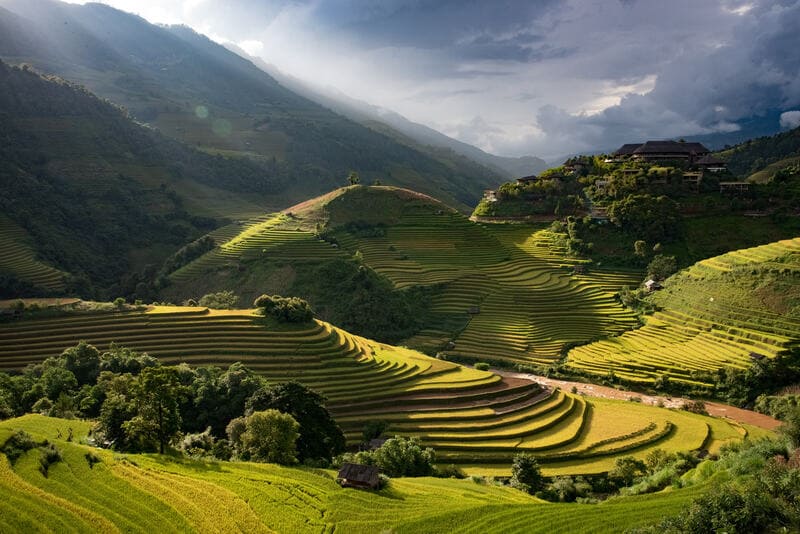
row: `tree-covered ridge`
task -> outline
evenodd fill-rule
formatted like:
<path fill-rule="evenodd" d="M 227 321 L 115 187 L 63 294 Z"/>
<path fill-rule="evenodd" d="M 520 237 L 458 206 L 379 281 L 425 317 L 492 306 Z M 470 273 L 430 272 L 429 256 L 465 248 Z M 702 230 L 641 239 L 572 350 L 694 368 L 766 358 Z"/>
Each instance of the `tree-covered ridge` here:
<path fill-rule="evenodd" d="M 133 292 L 140 282 L 141 298 L 154 297 L 155 273 L 167 250 L 174 250 L 217 225 L 213 219 L 197 216 L 174 189 L 176 182 L 201 184 L 234 191 L 273 191 L 279 180 L 245 160 L 214 157 L 181 145 L 133 122 L 123 110 L 91 94 L 86 89 L 55 77 L 44 77 L 27 68 L 13 67 L 0 61 L 0 178 L 4 193 L 0 203 L 1 212 L 28 233 L 30 242 L 40 259 L 71 274 L 69 288 L 86 296 Z M 145 261 L 136 265 L 128 259 L 137 250 L 144 252 Z M 15 276 L 25 281 L 25 272 L 11 272 Z M 149 261 L 154 267 L 143 268 Z"/>
<path fill-rule="evenodd" d="M 800 127 L 771 136 L 752 139 L 721 151 L 717 155 L 727 161 L 729 169 L 737 176 L 745 178 L 773 164 L 789 158 L 795 158 L 800 157 Z"/>
<path fill-rule="evenodd" d="M 128 108 L 136 119 L 151 124 L 165 134 L 214 153 L 254 158 L 271 174 L 275 165 L 292 178 L 292 186 L 280 191 L 283 205 L 329 190 L 350 170 L 356 169 L 370 181 L 377 179 L 430 192 L 466 209 L 477 200 L 483 188 L 494 186 L 501 179 L 495 173 L 473 162 L 465 163 L 446 154 L 429 154 L 347 119 L 287 89 L 250 62 L 184 26 L 154 26 L 140 18 L 100 4 L 78 6 L 52 1 L 32 2 L 8 0 L 0 17 L 8 30 L 0 38 L 0 56 L 14 62 L 28 62 L 41 69 L 87 85 L 94 92 Z"/>

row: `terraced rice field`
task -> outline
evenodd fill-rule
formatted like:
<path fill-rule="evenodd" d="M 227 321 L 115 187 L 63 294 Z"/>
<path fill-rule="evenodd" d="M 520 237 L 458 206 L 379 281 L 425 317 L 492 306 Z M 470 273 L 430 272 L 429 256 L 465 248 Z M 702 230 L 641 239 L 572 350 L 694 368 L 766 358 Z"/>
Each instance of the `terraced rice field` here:
<path fill-rule="evenodd" d="M 548 364 L 560 357 L 563 346 L 619 333 L 637 324 L 635 317 L 612 298 L 622 285 L 638 284 L 642 273 L 590 268 L 586 263 L 571 259 L 556 245 L 556 235 L 531 226 L 478 225 L 434 200 L 412 192 L 387 188 L 364 188 L 378 191 L 366 200 L 337 191 L 323 199 L 357 204 L 355 219 L 343 217 L 332 208 L 328 220 L 315 209 L 319 202 L 309 201 L 284 213 L 268 215 L 223 228 L 213 235 L 219 247 L 170 275 L 175 282 L 186 282 L 218 269 L 231 268 L 255 258 L 282 262 L 315 261 L 361 254 L 364 263 L 390 280 L 399 289 L 415 286 L 440 286 L 442 290 L 432 305 L 432 317 L 426 329 L 402 343 L 429 353 L 441 352 L 471 359 Z M 384 237 L 363 237 L 363 233 L 347 231 L 347 221 L 386 224 Z M 338 222 L 340 229 L 332 231 L 337 247 L 318 239 L 311 229 L 320 221 Z M 575 274 L 576 265 L 585 268 L 585 274 Z M 380 206 L 370 206 L 370 199 Z"/>
<path fill-rule="evenodd" d="M 32 248 L 27 244 L 28 236 L 25 230 L 15 224 L 7 218 L 0 216 L 0 271 L 7 271 L 12 273 L 20 279 L 52 292 L 65 290 L 64 273 L 38 260 Z"/>
<path fill-rule="evenodd" d="M 422 532 L 438 533 L 463 532 L 620 532 L 633 527 L 658 522 L 663 515 L 673 514 L 708 488 L 703 484 L 662 494 L 616 499 L 597 505 L 544 503 L 517 490 L 463 480 L 422 478 L 392 480 L 388 488 L 376 493 L 338 487 L 333 471 L 230 462 L 209 463 L 147 455 L 119 455 L 62 440 L 56 431 L 72 426 L 78 440 L 87 433 L 89 424 L 30 415 L 0 423 L 0 443 L 15 429 L 24 429 L 40 440 L 49 439 L 62 451 L 63 461 L 52 465 L 46 478 L 38 470 L 38 451 L 29 451 L 12 466 L 0 453 L 0 532 L 239 532 L 325 533 Z M 84 456 L 90 450 L 102 460 L 90 468 Z"/>
<path fill-rule="evenodd" d="M 242 221 L 220 228 L 210 234 L 218 246 L 203 256 L 172 273 L 170 277 L 175 283 L 190 282 L 208 272 L 222 268 L 237 267 L 241 261 L 260 259 L 279 261 L 317 261 L 337 256 L 341 253 L 329 244 L 319 239 L 310 231 L 304 230 L 289 216 L 279 213 L 274 213 Z"/>
<path fill-rule="evenodd" d="M 239 360 L 273 381 L 298 380 L 328 396 L 331 411 L 341 425 L 350 444 L 358 444 L 365 421 L 382 419 L 390 423 L 388 432 L 418 437 L 426 444 L 434 447 L 442 462 L 463 464 L 470 472 L 506 474 L 512 455 L 523 450 L 535 453 L 549 473 L 589 473 L 607 471 L 621 454 L 643 457 L 654 448 L 673 450 L 711 449 L 732 436 L 740 438 L 752 430 L 729 422 L 626 402 L 587 398 L 554 390 L 541 390 L 528 380 L 500 376 L 428 357 L 409 349 L 382 344 L 352 335 L 319 320 L 302 326 L 270 327 L 249 310 L 211 311 L 204 308 L 152 307 L 145 311 L 84 314 L 0 324 L 0 369 L 15 370 L 57 354 L 83 339 L 103 349 L 113 342 L 155 355 L 167 363 L 228 365 Z"/>
<path fill-rule="evenodd" d="M 671 379 L 694 383 L 693 373 L 699 371 L 713 371 L 722 367 L 747 368 L 755 359 L 780 355 L 800 344 L 800 316 L 791 304 L 800 292 L 796 281 L 800 270 L 800 238 L 732 252 L 700 262 L 667 281 L 665 290 L 651 297 L 663 309 L 648 318 L 646 326 L 615 338 L 600 341 L 571 350 L 567 363 L 575 368 L 599 374 L 613 373 L 628 380 L 646 383 L 666 374 Z"/>
<path fill-rule="evenodd" d="M 384 237 L 358 237 L 352 233 L 340 232 L 336 236 L 342 247 L 353 253 L 360 252 L 365 263 L 390 280 L 399 288 L 421 285 L 441 285 L 443 289 L 432 305 L 433 318 L 430 327 L 405 343 L 430 352 L 440 350 L 447 354 L 479 360 L 548 364 L 559 357 L 564 345 L 619 333 L 637 324 L 634 316 L 615 301 L 613 295 L 621 286 L 639 282 L 640 273 L 585 268 L 585 274 L 575 274 L 576 260 L 571 260 L 555 246 L 554 236 L 547 231 L 527 226 L 477 225 L 457 213 L 436 211 L 432 206 L 408 207 L 397 224 L 388 227 Z M 469 318 L 465 329 L 455 333 L 447 327 L 463 317 Z"/>

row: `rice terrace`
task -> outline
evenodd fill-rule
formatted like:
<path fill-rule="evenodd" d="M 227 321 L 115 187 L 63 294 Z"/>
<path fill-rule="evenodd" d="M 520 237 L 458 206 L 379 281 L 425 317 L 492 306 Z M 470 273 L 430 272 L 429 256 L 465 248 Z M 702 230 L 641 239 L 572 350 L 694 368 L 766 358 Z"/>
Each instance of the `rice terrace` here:
<path fill-rule="evenodd" d="M 770 533 L 800 531 L 800 103 L 796 38 L 800 1 L 618 2 L 593 9 L 587 3 L 471 2 L 456 7 L 416 2 L 137 2 L 135 14 L 125 1 L 0 0 L 0 533 L 56 532 L 473 533 Z"/>

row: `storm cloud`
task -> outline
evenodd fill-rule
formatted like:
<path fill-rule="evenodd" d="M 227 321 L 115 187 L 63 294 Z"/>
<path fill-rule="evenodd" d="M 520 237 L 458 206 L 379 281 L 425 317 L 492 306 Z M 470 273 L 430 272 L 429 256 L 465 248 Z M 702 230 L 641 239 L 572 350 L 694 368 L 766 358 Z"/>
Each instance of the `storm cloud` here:
<path fill-rule="evenodd" d="M 794 110 L 800 106 L 800 0 L 749 1 L 741 0 L 644 0 L 492 1 L 446 0 L 283 0 L 104 0 L 108 4 L 137 13 L 154 22 L 185 23 L 219 41 L 235 43 L 287 73 L 321 87 L 329 87 L 355 98 L 397 111 L 411 119 L 500 155 L 534 154 L 545 157 L 601 149 L 636 140 L 735 131 L 739 121 L 756 115 Z"/>

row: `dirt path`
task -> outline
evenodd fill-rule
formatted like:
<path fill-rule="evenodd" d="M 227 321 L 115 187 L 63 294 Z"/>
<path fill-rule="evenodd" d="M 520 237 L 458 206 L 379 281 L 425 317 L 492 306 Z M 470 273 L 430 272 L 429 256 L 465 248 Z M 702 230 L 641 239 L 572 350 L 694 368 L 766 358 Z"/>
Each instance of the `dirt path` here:
<path fill-rule="evenodd" d="M 590 396 L 621 400 L 627 400 L 633 397 L 640 398 L 643 404 L 657 405 L 661 401 L 666 408 L 678 408 L 690 399 L 676 397 L 667 397 L 646 395 L 635 392 L 618 390 L 610 387 L 592 384 L 553 379 L 536 375 L 504 371 L 492 368 L 493 372 L 505 377 L 522 378 L 540 383 L 545 386 L 556 387 L 569 391 L 574 387 L 580 393 Z M 718 417 L 727 417 L 737 422 L 751 425 L 770 430 L 775 430 L 783 423 L 766 415 L 720 403 L 704 401 L 707 410 L 710 415 Z"/>

